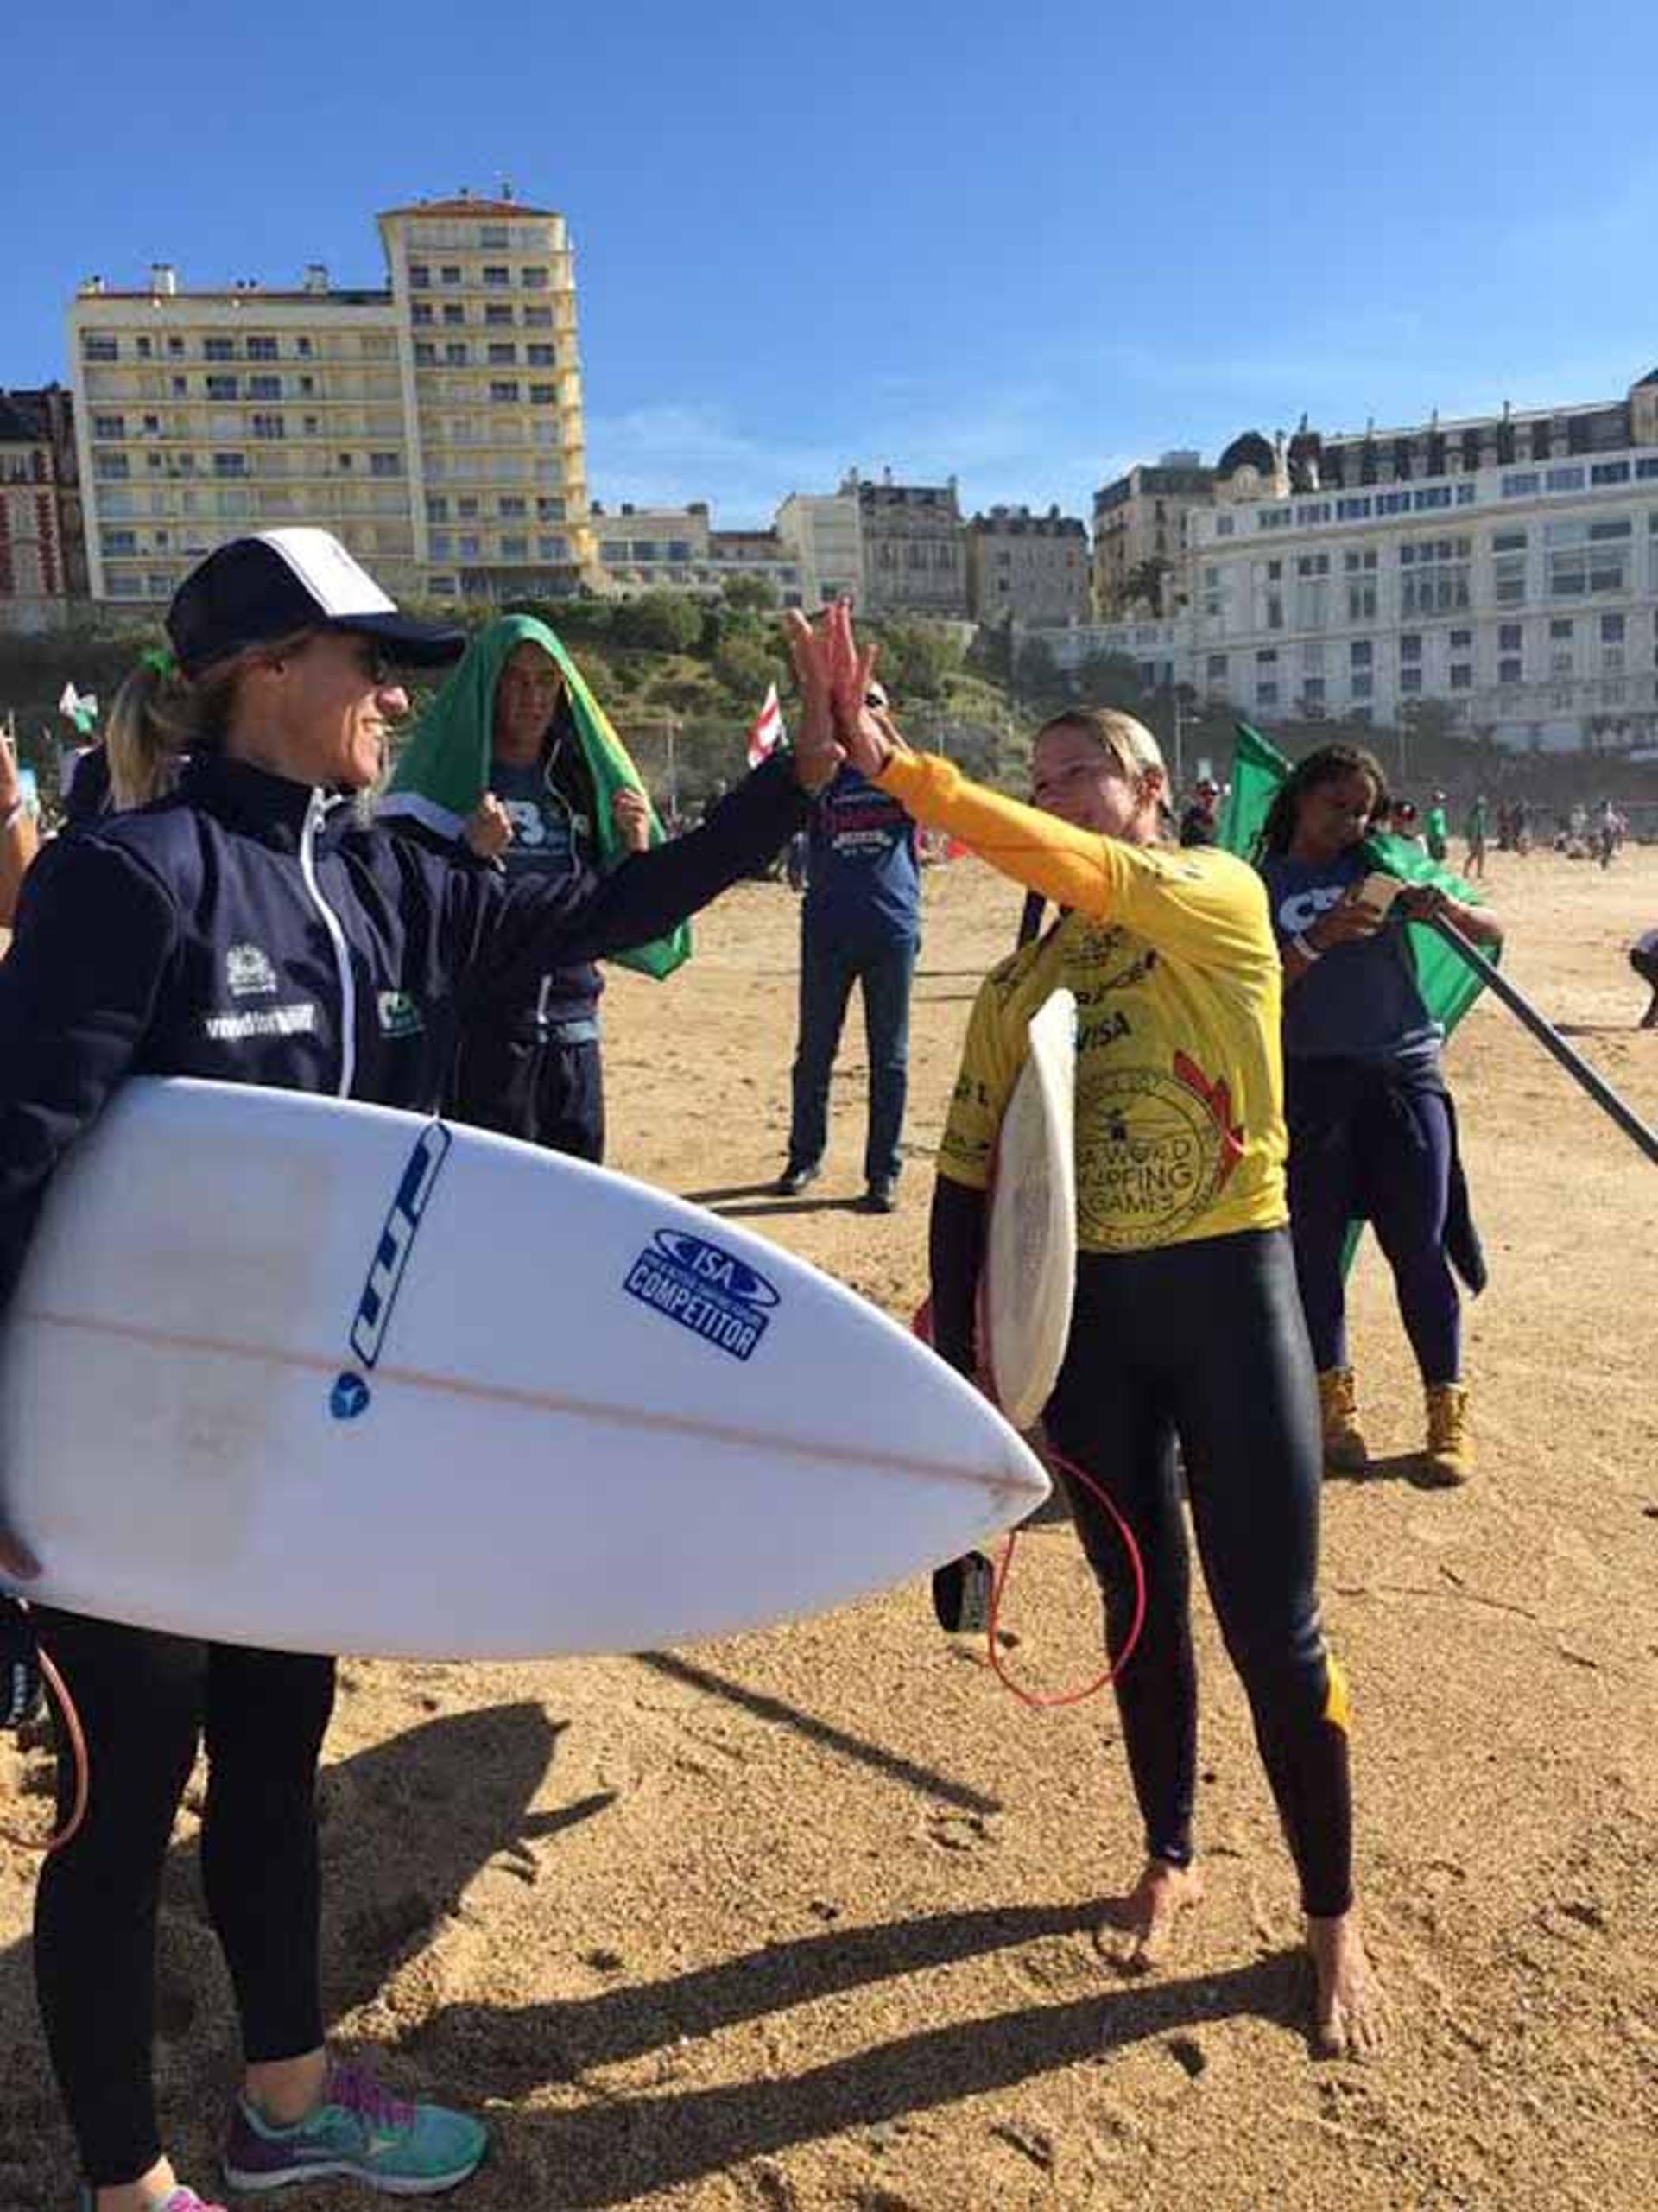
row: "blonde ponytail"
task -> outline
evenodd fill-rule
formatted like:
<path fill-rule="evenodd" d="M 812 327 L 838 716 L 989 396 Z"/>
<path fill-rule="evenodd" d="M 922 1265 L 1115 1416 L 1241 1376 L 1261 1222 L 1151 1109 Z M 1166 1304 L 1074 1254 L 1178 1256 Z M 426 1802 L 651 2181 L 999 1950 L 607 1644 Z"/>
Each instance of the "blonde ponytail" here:
<path fill-rule="evenodd" d="M 238 656 L 192 680 L 182 675 L 164 654 L 147 654 L 121 685 L 113 704 L 105 738 L 112 804 L 117 812 L 142 807 L 169 794 L 176 785 L 184 755 L 218 745 L 225 734 L 235 693 L 250 656 Z"/>

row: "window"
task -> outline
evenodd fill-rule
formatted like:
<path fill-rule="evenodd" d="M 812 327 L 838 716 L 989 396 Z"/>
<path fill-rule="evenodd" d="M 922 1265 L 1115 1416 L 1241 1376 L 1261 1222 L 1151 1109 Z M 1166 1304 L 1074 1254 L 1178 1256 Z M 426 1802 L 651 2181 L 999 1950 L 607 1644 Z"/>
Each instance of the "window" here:
<path fill-rule="evenodd" d="M 1380 516 L 1407 512 L 1410 509 L 1411 495 L 1408 491 L 1379 492 L 1375 495 L 1376 513 Z"/>
<path fill-rule="evenodd" d="M 1602 522 L 1564 521 L 1548 525 L 1545 534 L 1547 593 L 1550 597 L 1575 596 L 1607 592 L 1622 593 L 1629 588 L 1631 523 L 1625 518 Z"/>
<path fill-rule="evenodd" d="M 1338 500 L 1336 504 L 1338 519 L 1345 521 L 1370 519 L 1372 510 L 1371 498 L 1368 496 L 1351 496 Z"/>
<path fill-rule="evenodd" d="M 509 245 L 509 228 L 504 224 L 486 224 L 480 226 L 478 243 L 483 250 L 501 250 Z"/>
<path fill-rule="evenodd" d="M 1658 457 L 1647 457 L 1637 460 L 1635 466 L 1636 478 L 1642 479 L 1658 479 Z"/>
<path fill-rule="evenodd" d="M 446 559 L 451 557 L 452 548 L 452 536 L 447 530 L 432 532 L 429 538 L 429 551 L 433 559 Z"/>
<path fill-rule="evenodd" d="M 465 341 L 447 341 L 444 348 L 444 358 L 446 364 L 452 366 L 465 366 L 469 359 L 469 349 Z"/>
<path fill-rule="evenodd" d="M 282 381 L 279 376 L 267 375 L 252 375 L 247 380 L 247 396 L 253 400 L 279 399 L 282 395 Z"/>
<path fill-rule="evenodd" d="M 487 347 L 487 359 L 491 365 L 516 365 L 517 348 L 512 342 L 491 342 Z"/>
<path fill-rule="evenodd" d="M 1371 670 L 1354 670 L 1351 675 L 1350 687 L 1351 697 L 1355 700 L 1370 700 L 1374 695 L 1374 677 Z"/>
<path fill-rule="evenodd" d="M 411 263 L 408 268 L 408 283 L 412 289 L 424 289 L 430 288 L 431 276 L 429 265 L 423 263 Z"/>
<path fill-rule="evenodd" d="M 1322 707 L 1326 696 L 1326 683 L 1322 677 L 1309 677 L 1304 682 L 1302 696 L 1305 703 L 1309 708 Z"/>
<path fill-rule="evenodd" d="M 1278 657 L 1277 648 L 1269 648 L 1256 649 L 1255 658 L 1257 667 L 1275 666 Z"/>
<path fill-rule="evenodd" d="M 245 343 L 246 356 L 249 360 L 274 361 L 279 358 L 278 341 L 274 336 L 256 335 L 249 337 Z"/>
<path fill-rule="evenodd" d="M 490 302 L 484 307 L 484 320 L 487 326 L 511 326 L 514 320 L 514 310 L 510 304 Z"/>
<path fill-rule="evenodd" d="M 428 523 L 444 523 L 449 519 L 449 504 L 446 495 L 427 495 L 426 501 L 426 511 Z"/>
<path fill-rule="evenodd" d="M 551 405 L 556 402 L 556 386 L 551 383 L 534 383 L 529 387 L 529 397 L 531 403 L 540 405 Z"/>
<path fill-rule="evenodd" d="M 1279 685 L 1275 681 L 1260 681 L 1256 687 L 1256 702 L 1259 708 L 1275 708 L 1279 702 Z"/>
<path fill-rule="evenodd" d="M 1571 640 L 1574 635 L 1574 621 L 1569 618 L 1556 618 L 1550 620 L 1549 633 L 1551 640 Z"/>
<path fill-rule="evenodd" d="M 561 536 L 543 535 L 537 537 L 538 557 L 549 560 L 562 561 L 567 557 L 567 542 Z"/>
<path fill-rule="evenodd" d="M 188 393 L 188 381 L 186 377 L 180 375 L 173 377 L 170 380 L 170 386 L 172 396 L 178 398 L 184 398 Z"/>
<path fill-rule="evenodd" d="M 1470 606 L 1470 558 L 1471 542 L 1466 537 L 1410 541 L 1400 545 L 1398 556 L 1401 568 L 1401 614 L 1406 616 L 1451 612 Z"/>
<path fill-rule="evenodd" d="M 1502 495 L 1504 498 L 1532 496 L 1537 492 L 1541 480 L 1536 472 L 1517 472 L 1505 474 L 1502 480 Z"/>
<path fill-rule="evenodd" d="M 297 358 L 308 358 L 312 357 L 313 351 L 313 340 L 307 335 L 300 335 L 295 341 L 295 352 Z"/>
<path fill-rule="evenodd" d="M 463 560 L 478 560 L 480 556 L 480 538 L 475 535 L 462 534 L 459 539 L 459 555 Z"/>
<path fill-rule="evenodd" d="M 538 304 L 527 304 L 522 311 L 523 326 L 529 328 L 551 328 L 553 325 L 553 311 L 550 305 Z"/>
<path fill-rule="evenodd" d="M 1293 520 L 1294 508 L 1284 506 L 1276 508 L 1261 510 L 1258 515 L 1258 528 L 1262 530 L 1274 529 L 1290 526 Z"/>
<path fill-rule="evenodd" d="M 1206 660 L 1206 680 L 1212 686 L 1225 687 L 1228 675 L 1228 656 L 1224 653 L 1210 653 Z"/>
<path fill-rule="evenodd" d="M 1455 485 L 1455 504 L 1459 506 L 1474 504 L 1478 496 L 1478 488 L 1472 482 L 1463 481 Z"/>
<path fill-rule="evenodd" d="M 1355 668 L 1370 668 L 1373 663 L 1373 645 L 1370 641 L 1362 640 L 1351 641 L 1349 652 L 1350 664 Z"/>
<path fill-rule="evenodd" d="M 548 289 L 550 285 L 550 272 L 546 267 L 527 266 L 520 269 L 520 283 L 522 289 Z"/>
<path fill-rule="evenodd" d="M 115 557 L 136 555 L 137 551 L 136 534 L 130 530 L 105 530 L 102 535 L 102 549 L 105 557 Z"/>
<path fill-rule="evenodd" d="M 458 498 L 457 510 L 459 519 L 464 521 L 478 519 L 480 510 L 479 499 L 475 496 L 464 496 Z"/>
<path fill-rule="evenodd" d="M 440 271 L 440 282 L 444 287 L 452 288 L 459 286 L 462 280 L 462 271 L 459 265 L 443 265 Z"/>
<path fill-rule="evenodd" d="M 1402 633 L 1398 643 L 1401 662 L 1419 662 L 1422 656 L 1422 638 L 1421 633 Z"/>
<path fill-rule="evenodd" d="M 436 364 L 436 347 L 431 341 L 416 341 L 414 347 L 414 356 L 416 366 L 433 366 Z"/>
<path fill-rule="evenodd" d="M 1471 688 L 1472 681 L 1472 669 L 1468 663 L 1452 663 L 1449 672 L 1450 687 L 1453 691 Z"/>
<path fill-rule="evenodd" d="M 1421 510 L 1449 506 L 1452 503 L 1452 488 L 1447 485 L 1425 486 L 1416 490 L 1412 497 L 1414 510 Z"/>
<path fill-rule="evenodd" d="M 442 311 L 442 320 L 445 326 L 454 326 L 464 325 L 465 319 L 465 311 L 463 305 L 457 303 L 445 303 Z"/>
<path fill-rule="evenodd" d="M 541 496 L 536 500 L 537 520 L 563 522 L 566 515 L 565 502 L 560 497 Z"/>
<path fill-rule="evenodd" d="M 1499 684 L 1505 687 L 1518 686 L 1522 681 L 1522 662 L 1519 656 L 1499 658 L 1497 672 Z"/>
<path fill-rule="evenodd" d="M 1402 694 L 1421 694 L 1423 689 L 1423 672 L 1420 665 L 1401 668 L 1399 686 Z"/>
<path fill-rule="evenodd" d="M 505 265 L 484 265 L 482 270 L 482 281 L 484 288 L 499 289 L 508 287 L 510 282 L 510 272 Z"/>
<path fill-rule="evenodd" d="M 396 452 L 375 451 L 369 455 L 371 476 L 381 478 L 395 477 L 402 473 L 402 456 Z"/>
<path fill-rule="evenodd" d="M 223 362 L 232 360 L 236 358 L 235 342 L 231 339 L 224 337 L 209 337 L 203 343 L 203 358 L 208 361 Z"/>
<path fill-rule="evenodd" d="M 119 453 L 103 453 L 94 455 L 94 476 L 101 481 L 118 481 L 129 479 L 130 472 L 128 455 Z"/>
<path fill-rule="evenodd" d="M 1452 629 L 1449 633 L 1449 646 L 1452 652 L 1466 651 L 1471 649 L 1472 633 L 1469 629 Z"/>
<path fill-rule="evenodd" d="M 1323 642 L 1304 643 L 1300 649 L 1300 661 L 1303 669 L 1316 674 L 1323 674 L 1326 665 L 1326 650 Z"/>
<path fill-rule="evenodd" d="M 528 501 L 522 496 L 503 496 L 498 499 L 497 510 L 502 520 L 515 520 L 527 518 Z"/>
<path fill-rule="evenodd" d="M 528 365 L 550 368 L 555 365 L 555 347 L 548 343 L 530 343 L 526 349 L 526 357 Z"/>
<path fill-rule="evenodd" d="M 1590 472 L 1591 485 L 1611 485 L 1629 482 L 1630 476 L 1630 466 L 1629 461 L 1622 461 L 1592 464 Z"/>
<path fill-rule="evenodd" d="M 215 477 L 225 478 L 242 477 L 247 473 L 246 457 L 238 452 L 218 451 L 212 453 L 212 470 Z"/>
<path fill-rule="evenodd" d="M 238 379 L 233 375 L 209 375 L 206 379 L 206 389 L 208 398 L 217 400 L 234 400 L 238 395 Z"/>
<path fill-rule="evenodd" d="M 430 302 L 416 302 L 412 306 L 411 315 L 412 323 L 418 327 L 430 326 L 433 320 L 433 310 Z"/>
<path fill-rule="evenodd" d="M 1585 473 L 1582 466 L 1564 466 L 1553 467 L 1547 472 L 1546 482 L 1547 491 L 1554 492 L 1577 491 L 1585 487 Z"/>
<path fill-rule="evenodd" d="M 491 402 L 517 402 L 520 397 L 520 385 L 516 379 L 498 379 L 490 381 L 489 395 Z"/>
<path fill-rule="evenodd" d="M 256 412 L 251 417 L 251 434 L 254 439 L 263 440 L 280 440 L 285 438 L 285 418 L 279 414 Z"/>
<path fill-rule="evenodd" d="M 118 415 L 95 415 L 92 422 L 92 435 L 98 440 L 123 440 L 125 436 L 124 416 Z"/>
<path fill-rule="evenodd" d="M 526 536 L 513 534 L 503 536 L 500 542 L 502 558 L 508 560 L 526 560 L 528 556 L 528 541 Z"/>
<path fill-rule="evenodd" d="M 153 356 L 153 342 L 150 337 L 142 334 L 136 339 L 136 345 L 137 358 L 142 360 L 150 360 Z"/>
<path fill-rule="evenodd" d="M 1331 507 L 1328 502 L 1300 504 L 1295 510 L 1296 524 L 1301 527 L 1321 524 L 1329 521 L 1331 514 Z"/>
<path fill-rule="evenodd" d="M 1626 633 L 1624 615 L 1621 613 L 1605 613 L 1599 618 L 1599 632 L 1602 643 L 1621 643 L 1624 642 Z"/>
<path fill-rule="evenodd" d="M 1231 536 L 1235 530 L 1235 517 L 1230 514 L 1222 514 L 1216 518 L 1215 530 L 1217 536 Z"/>
<path fill-rule="evenodd" d="M 1499 651 L 1505 653 L 1519 652 L 1522 649 L 1522 626 L 1519 624 L 1503 624 L 1499 626 L 1498 639 Z"/>

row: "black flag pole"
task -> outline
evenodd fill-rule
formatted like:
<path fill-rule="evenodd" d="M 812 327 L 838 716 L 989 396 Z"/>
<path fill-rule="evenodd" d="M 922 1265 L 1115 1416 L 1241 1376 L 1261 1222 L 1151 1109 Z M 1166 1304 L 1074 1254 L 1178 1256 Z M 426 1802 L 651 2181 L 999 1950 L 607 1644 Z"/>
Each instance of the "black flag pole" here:
<path fill-rule="evenodd" d="M 1658 1133 L 1649 1127 L 1589 1063 L 1583 1059 L 1503 973 L 1448 920 L 1436 916 L 1429 925 L 1443 937 L 1549 1054 L 1655 1164 L 1658 1164 Z"/>

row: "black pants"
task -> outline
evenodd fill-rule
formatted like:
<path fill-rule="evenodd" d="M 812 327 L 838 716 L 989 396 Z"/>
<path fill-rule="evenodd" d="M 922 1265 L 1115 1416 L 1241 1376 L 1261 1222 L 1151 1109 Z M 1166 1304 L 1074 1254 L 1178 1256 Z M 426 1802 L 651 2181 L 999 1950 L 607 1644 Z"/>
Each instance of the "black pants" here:
<path fill-rule="evenodd" d="M 1066 1360 L 1045 1417 L 1051 1440 L 1108 1491 L 1137 1537 L 1147 1572 L 1148 1603 L 1142 1638 L 1116 1686 L 1127 1752 L 1150 1854 L 1182 1865 L 1192 1858 L 1196 1752 L 1196 1672 L 1189 1614 L 1189 1558 L 1173 1448 L 1180 1437 L 1200 1562 L 1225 1645 L 1249 1695 L 1256 1738 L 1310 1915 L 1335 1915 L 1351 1905 L 1351 1818 L 1344 1689 L 1326 1651 L 1316 1591 L 1322 1461 L 1316 1386 L 1286 1232 L 1239 1233 L 1142 1253 L 1082 1256 Z M 1131 1619 L 1133 1586 L 1119 1537 L 1103 1510 L 1079 1485 L 1069 1484 L 1077 1527 L 1104 1598 L 1108 1648 L 1120 1651 Z"/>
<path fill-rule="evenodd" d="M 598 1164 L 603 1162 L 605 1138 L 601 1046 L 597 1038 L 569 1043 L 554 1037 L 526 1041 L 478 1023 L 467 1030 L 459 1055 L 450 1109 L 459 1119 Z"/>
<path fill-rule="evenodd" d="M 230 1969 L 249 2061 L 295 2057 L 322 2043 L 315 1773 L 334 1695 L 334 1661 L 211 1645 L 42 1609 L 36 1616 L 42 1642 L 66 1679 L 86 1735 L 92 1780 L 86 1821 L 78 1836 L 44 1866 L 36 1896 L 34 1963 L 48 2049 L 87 2180 L 95 2188 L 134 2181 L 161 2154 L 151 2076 L 158 1890 L 174 1818 L 203 1732 L 210 1762 L 200 1856 L 207 1905 Z M 67 1816 L 74 1778 L 59 1720 L 59 1819 Z"/>

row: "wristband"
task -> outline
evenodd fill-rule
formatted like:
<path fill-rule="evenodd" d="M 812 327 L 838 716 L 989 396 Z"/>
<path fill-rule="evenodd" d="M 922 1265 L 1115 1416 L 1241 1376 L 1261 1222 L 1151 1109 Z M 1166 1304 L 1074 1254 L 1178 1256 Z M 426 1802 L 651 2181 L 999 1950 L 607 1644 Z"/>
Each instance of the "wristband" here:
<path fill-rule="evenodd" d="M 1309 965 L 1317 961 L 1321 956 L 1321 948 L 1315 948 L 1303 933 L 1296 932 L 1289 940 L 1291 948 Z"/>

